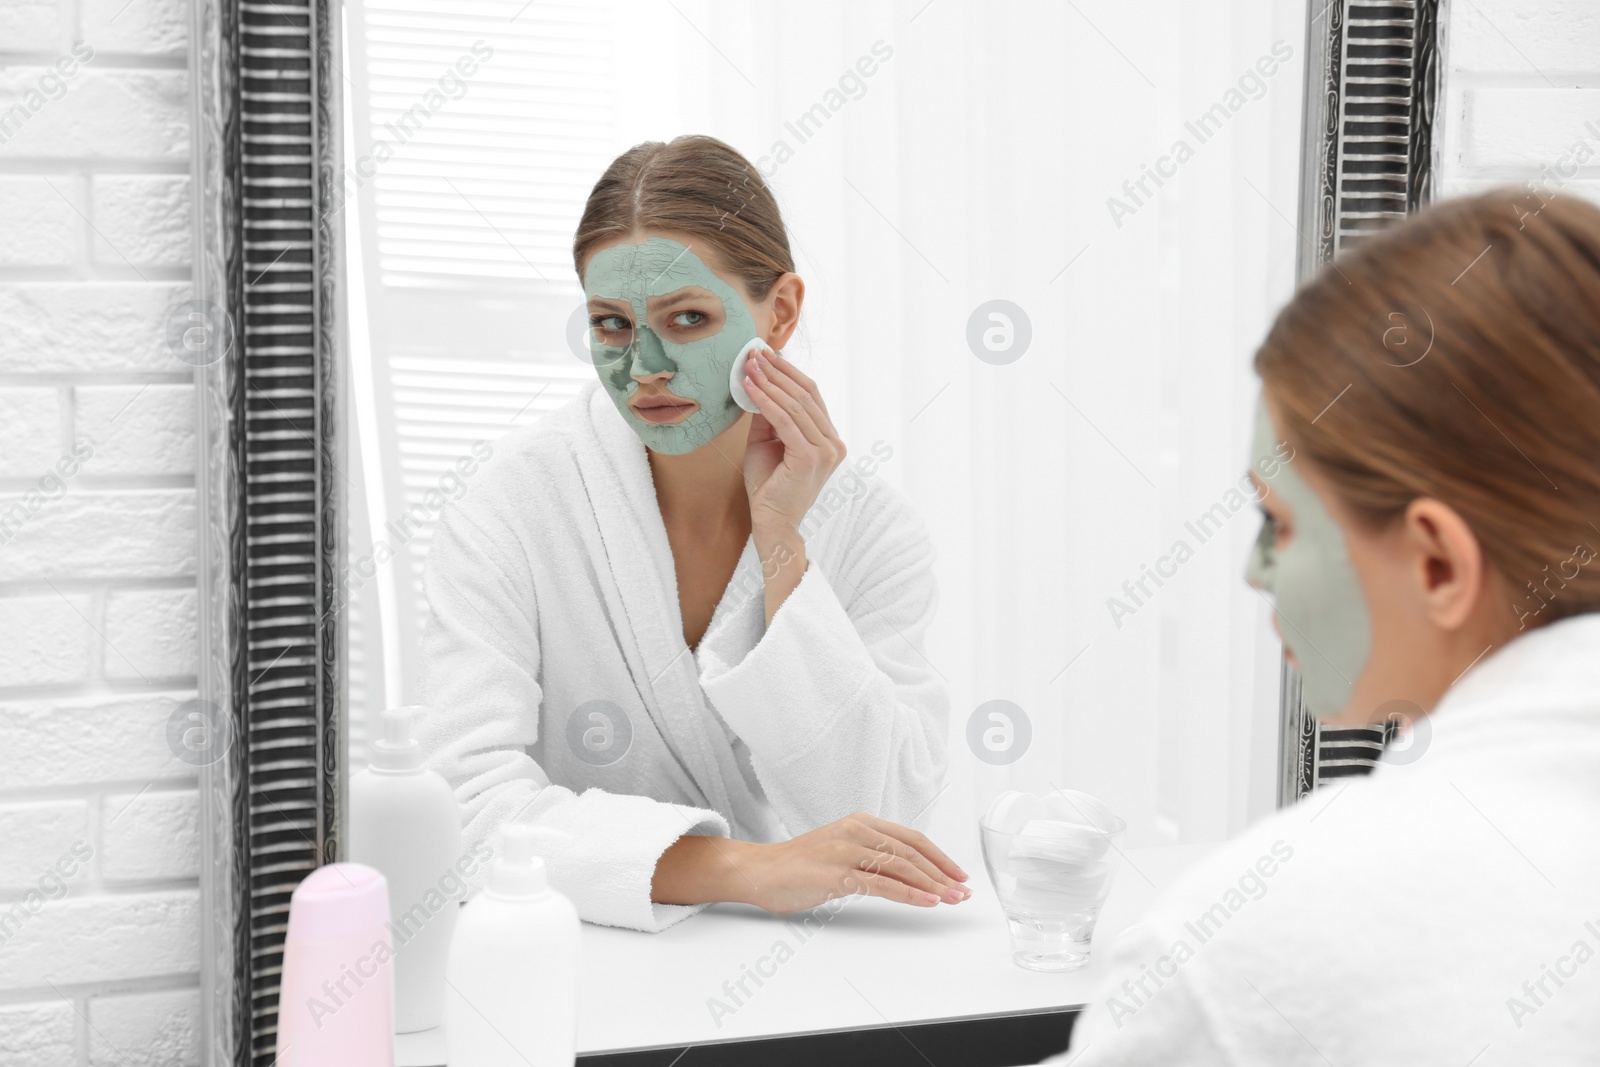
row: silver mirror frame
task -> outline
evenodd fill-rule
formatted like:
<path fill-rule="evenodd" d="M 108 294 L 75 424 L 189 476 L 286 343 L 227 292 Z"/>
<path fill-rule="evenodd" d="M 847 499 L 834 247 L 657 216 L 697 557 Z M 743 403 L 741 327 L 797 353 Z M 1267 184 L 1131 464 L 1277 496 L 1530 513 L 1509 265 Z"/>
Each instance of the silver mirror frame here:
<path fill-rule="evenodd" d="M 1429 202 L 1438 168 L 1435 122 L 1440 94 L 1448 0 L 1403 0 L 1381 4 L 1359 0 L 1308 0 L 1297 283 L 1303 283 L 1342 250 Z M 1341 777 L 1370 772 L 1389 733 L 1382 727 L 1322 730 L 1303 706 L 1300 675 L 1284 660 L 1281 668 L 1278 806 L 1294 803 L 1318 786 Z M 1389 17 L 1397 8 L 1410 11 L 1408 18 Z"/>
<path fill-rule="evenodd" d="M 337 0 L 199 0 L 191 7 L 194 259 L 193 294 L 210 341 L 196 370 L 200 560 L 199 695 L 208 737 L 194 759 L 200 769 L 203 1061 L 209 1067 L 268 1067 L 275 1060 L 279 976 L 290 894 L 308 872 L 341 856 L 343 639 L 333 608 L 342 559 L 342 391 L 337 387 L 343 317 L 338 206 L 341 187 Z"/>

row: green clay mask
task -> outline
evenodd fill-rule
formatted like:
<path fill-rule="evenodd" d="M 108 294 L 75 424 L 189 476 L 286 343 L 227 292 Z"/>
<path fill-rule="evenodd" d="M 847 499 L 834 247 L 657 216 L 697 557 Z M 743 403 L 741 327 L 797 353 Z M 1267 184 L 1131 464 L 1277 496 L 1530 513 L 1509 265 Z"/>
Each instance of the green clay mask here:
<path fill-rule="evenodd" d="M 1272 595 L 1282 637 L 1300 663 L 1303 700 L 1311 713 L 1322 720 L 1336 715 L 1350 703 L 1355 682 L 1366 665 L 1371 645 L 1371 627 L 1359 580 L 1349 556 L 1342 531 L 1305 480 L 1291 465 L 1294 453 L 1287 445 L 1278 443 L 1264 400 L 1258 407 L 1252 457 L 1255 473 L 1292 511 L 1290 540 L 1283 552 L 1276 551 L 1273 520 L 1265 520 L 1247 568 L 1246 579 Z"/>
<path fill-rule="evenodd" d="M 674 240 L 654 236 L 641 243 L 612 245 L 592 255 L 584 275 L 584 295 L 630 306 L 631 324 L 605 307 L 591 303 L 590 351 L 601 380 L 621 415 L 651 450 L 671 455 L 691 452 L 727 429 L 743 414 L 730 391 L 730 368 L 743 345 L 757 334 L 754 318 L 738 292 L 703 263 L 690 248 Z M 663 385 L 668 392 L 697 405 L 687 417 L 668 409 L 655 409 L 677 419 L 669 423 L 653 422 L 640 416 L 628 403 L 640 389 L 635 377 L 670 372 Z"/>

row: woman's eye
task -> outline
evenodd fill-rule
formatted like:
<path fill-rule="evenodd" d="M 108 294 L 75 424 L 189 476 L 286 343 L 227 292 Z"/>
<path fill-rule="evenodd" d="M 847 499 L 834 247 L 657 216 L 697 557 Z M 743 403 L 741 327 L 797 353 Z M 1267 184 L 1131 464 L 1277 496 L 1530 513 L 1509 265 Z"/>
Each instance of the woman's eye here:
<path fill-rule="evenodd" d="M 680 311 L 672 315 L 669 320 L 669 324 L 682 327 L 692 327 L 700 325 L 706 320 L 707 316 L 699 311 Z M 682 321 L 686 315 L 692 317 L 689 321 Z"/>
<path fill-rule="evenodd" d="M 595 315 L 590 318 L 591 327 L 607 333 L 623 331 L 629 329 L 629 324 L 623 317 L 616 315 Z"/>

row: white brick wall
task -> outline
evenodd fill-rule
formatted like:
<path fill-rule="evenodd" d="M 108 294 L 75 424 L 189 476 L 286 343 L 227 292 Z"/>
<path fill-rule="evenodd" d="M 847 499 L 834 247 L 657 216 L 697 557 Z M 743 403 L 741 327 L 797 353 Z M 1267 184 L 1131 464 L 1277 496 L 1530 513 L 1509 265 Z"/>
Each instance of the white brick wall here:
<path fill-rule="evenodd" d="M 51 388 L 15 386 L 0 394 L 0 478 L 31 478 L 52 465 L 58 457 L 58 441 L 55 435 L 42 435 L 34 431 L 40 426 L 60 425 L 62 398 L 59 390 Z"/>
<path fill-rule="evenodd" d="M 0 1008 L 0 1057 L 7 1063 L 27 1064 L 31 1067 L 74 1067 L 79 1062 L 76 1053 L 76 1017 L 70 1004 L 64 1001 L 31 1003 Z"/>
<path fill-rule="evenodd" d="M 1509 183 L 1530 195 L 1522 210 L 1536 209 L 1535 188 L 1545 201 L 1554 195 L 1580 195 L 1600 201 L 1600 0 L 1455 0 L 1451 3 L 1444 97 L 1439 132 L 1441 152 L 1439 192 L 1443 195 L 1469 194 Z"/>
<path fill-rule="evenodd" d="M 191 246 L 187 76 L 188 0 L 3 0 L 0 4 L 0 1064 L 59 1067 L 198 1064 L 200 1040 L 197 771 L 168 748 L 166 723 L 197 684 L 194 371 L 171 355 L 164 340 L 167 313 L 189 295 Z"/>
<path fill-rule="evenodd" d="M 199 1003 L 187 990 L 165 991 L 95 999 L 90 1005 L 91 1039 L 89 1063 L 96 1067 L 159 1067 L 192 1062 L 200 1031 Z"/>
<path fill-rule="evenodd" d="M 194 398 L 192 386 L 163 384 L 135 386 L 130 385 L 86 386 L 75 390 L 74 439 L 94 437 L 93 471 L 101 477 L 120 474 L 194 475 L 197 456 L 193 416 Z"/>

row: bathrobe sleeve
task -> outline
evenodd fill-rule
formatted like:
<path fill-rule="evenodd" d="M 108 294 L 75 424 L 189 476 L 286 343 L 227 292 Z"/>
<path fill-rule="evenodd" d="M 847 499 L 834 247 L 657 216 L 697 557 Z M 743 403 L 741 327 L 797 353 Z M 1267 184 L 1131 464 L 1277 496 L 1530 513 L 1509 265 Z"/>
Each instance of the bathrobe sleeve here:
<path fill-rule="evenodd" d="M 461 805 L 464 847 L 482 858 L 496 845 L 495 831 L 514 820 L 550 827 L 571 835 L 565 843 L 543 848 L 551 883 L 573 902 L 581 918 L 594 923 L 657 932 L 705 907 L 660 904 L 651 901 L 651 883 L 657 860 L 667 847 L 685 834 L 729 835 L 728 821 L 717 812 L 590 788 L 580 794 L 552 783 L 527 750 L 538 737 L 540 703 L 538 614 L 524 547 L 512 531 L 496 525 L 493 512 L 450 507 L 440 516 L 425 568 L 424 589 L 428 608 L 420 644 L 420 691 L 427 710 L 416 731 L 427 765 L 447 779 Z M 485 861 L 465 876 L 470 894 L 486 884 L 490 864 Z"/>
<path fill-rule="evenodd" d="M 799 834 L 861 810 L 909 826 L 924 821 L 943 784 L 949 699 L 945 681 L 924 651 L 924 636 L 937 604 L 932 544 L 919 517 L 895 494 L 882 487 L 863 502 L 839 559 L 824 567 L 808 548 L 808 568 L 753 648 L 743 652 L 730 626 L 705 637 L 698 652 L 702 688 L 717 712 L 750 749 L 753 767 L 771 804 L 790 833 Z"/>

